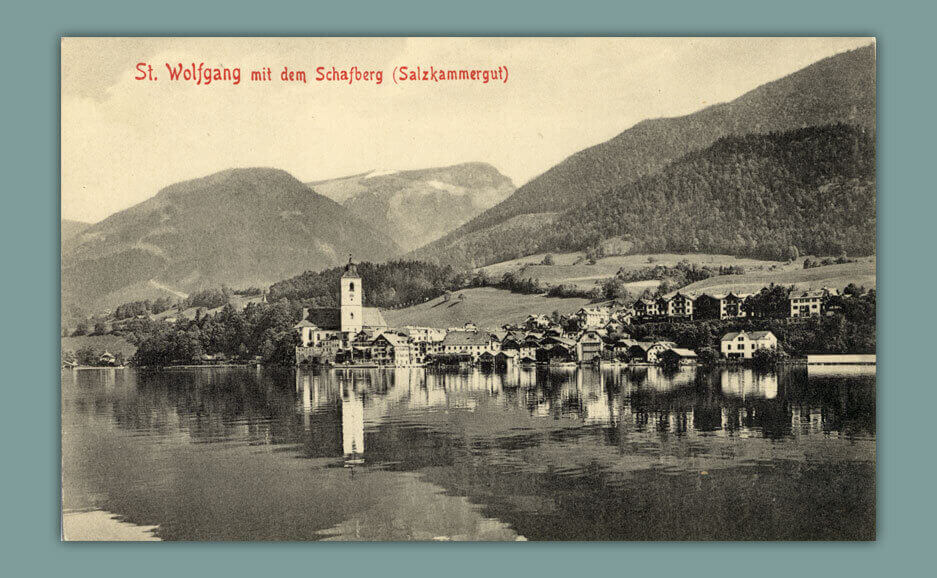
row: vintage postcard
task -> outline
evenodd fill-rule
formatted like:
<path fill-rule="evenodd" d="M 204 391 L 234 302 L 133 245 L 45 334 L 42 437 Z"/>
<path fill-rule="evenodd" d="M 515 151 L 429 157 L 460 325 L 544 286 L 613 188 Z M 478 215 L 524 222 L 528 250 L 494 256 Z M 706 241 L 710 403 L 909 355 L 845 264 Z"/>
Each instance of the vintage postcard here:
<path fill-rule="evenodd" d="M 751 541 L 876 540 L 876 47 L 875 38 L 633 38 L 324 38 L 64 37 L 61 44 L 62 534 L 63 540 L 264 541 Z"/>

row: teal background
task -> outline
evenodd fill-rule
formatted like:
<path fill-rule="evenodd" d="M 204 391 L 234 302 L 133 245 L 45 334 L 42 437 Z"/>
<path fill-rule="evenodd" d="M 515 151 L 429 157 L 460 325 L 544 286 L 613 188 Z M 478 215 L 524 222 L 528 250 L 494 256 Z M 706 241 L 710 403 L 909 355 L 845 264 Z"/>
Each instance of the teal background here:
<path fill-rule="evenodd" d="M 4 322 L 1 334 L 4 365 L 0 417 L 3 443 L 1 571 L 8 576 L 65 574 L 69 576 L 250 575 L 254 574 L 431 576 L 607 574 L 805 576 L 855 576 L 933 572 L 935 452 L 932 443 L 935 379 L 924 376 L 923 364 L 934 356 L 932 298 L 920 289 L 934 287 L 933 255 L 934 185 L 924 174 L 933 172 L 934 10 L 919 2 L 830 2 L 791 0 L 761 5 L 751 2 L 644 2 L 632 4 L 581 1 L 524 3 L 476 1 L 450 6 L 437 2 L 390 3 L 216 2 L 164 0 L 147 4 L 124 2 L 19 3 L 2 9 L 3 188 L 2 219 Z M 878 542 L 865 544 L 355 544 L 65 544 L 58 542 L 59 528 L 59 38 L 63 35 L 165 35 L 212 35 L 874 35 L 878 38 L 879 142 L 879 365 Z"/>

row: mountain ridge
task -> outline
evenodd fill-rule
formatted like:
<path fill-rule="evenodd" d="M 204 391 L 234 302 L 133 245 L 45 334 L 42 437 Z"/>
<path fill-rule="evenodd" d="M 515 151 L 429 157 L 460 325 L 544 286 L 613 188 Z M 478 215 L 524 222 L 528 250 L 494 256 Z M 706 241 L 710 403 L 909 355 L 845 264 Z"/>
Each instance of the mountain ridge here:
<path fill-rule="evenodd" d="M 307 183 L 314 190 L 340 203 L 373 228 L 387 232 L 403 250 L 414 249 L 438 238 L 460 226 L 479 213 L 503 200 L 515 190 L 513 183 L 489 163 L 467 162 L 448 166 L 396 171 L 372 171 L 344 177 Z"/>
<path fill-rule="evenodd" d="M 786 76 L 762 85 L 729 102 L 716 104 L 685 116 L 642 120 L 613 138 L 577 152 L 517 189 L 513 195 L 442 238 L 412 252 L 412 258 L 438 259 L 463 236 L 479 232 L 521 214 L 560 212 L 587 198 L 614 187 L 660 171 L 671 162 L 694 151 L 706 148 L 720 138 L 736 134 L 764 133 L 838 123 L 858 124 L 875 130 L 875 45 L 870 45 L 823 59 Z M 473 265 L 487 264 L 482 260 L 476 260 Z M 507 254 L 493 257 L 499 261 Z"/>
<path fill-rule="evenodd" d="M 166 186 L 150 198 L 94 224 L 62 244 L 62 279 L 63 301 L 87 307 L 112 305 L 114 301 L 153 297 L 164 294 L 161 285 L 183 293 L 223 284 L 235 287 L 263 286 L 306 270 L 342 264 L 350 252 L 383 260 L 399 253 L 399 248 L 387 235 L 371 229 L 336 202 L 314 192 L 283 169 L 256 167 L 230 169 Z"/>

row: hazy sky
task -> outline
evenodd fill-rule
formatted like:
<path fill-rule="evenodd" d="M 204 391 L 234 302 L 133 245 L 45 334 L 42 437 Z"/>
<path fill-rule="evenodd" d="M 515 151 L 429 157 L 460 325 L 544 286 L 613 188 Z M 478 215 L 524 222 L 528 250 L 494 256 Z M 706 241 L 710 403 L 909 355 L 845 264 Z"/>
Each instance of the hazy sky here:
<path fill-rule="evenodd" d="M 223 39 L 219 38 L 64 38 L 62 45 L 62 218 L 94 222 L 155 195 L 163 186 L 233 167 L 264 166 L 283 168 L 304 182 L 375 170 L 411 169 L 476 161 L 490 162 L 519 186 L 576 151 L 608 139 L 643 119 L 687 114 L 711 104 L 731 100 L 749 90 L 833 54 L 873 42 L 867 38 L 600 38 L 596 39 L 336 38 Z M 509 68 L 508 83 L 419 83 L 395 85 L 390 77 L 395 66 L 432 66 L 439 68 Z M 207 86 L 168 79 L 165 63 L 241 68 L 241 84 L 215 82 Z M 383 70 L 383 84 L 314 82 L 312 78 L 316 66 Z M 276 79 L 284 65 L 308 72 L 307 84 L 251 83 L 250 70 L 270 66 Z M 138 61 L 152 64 L 157 82 L 134 80 Z"/>

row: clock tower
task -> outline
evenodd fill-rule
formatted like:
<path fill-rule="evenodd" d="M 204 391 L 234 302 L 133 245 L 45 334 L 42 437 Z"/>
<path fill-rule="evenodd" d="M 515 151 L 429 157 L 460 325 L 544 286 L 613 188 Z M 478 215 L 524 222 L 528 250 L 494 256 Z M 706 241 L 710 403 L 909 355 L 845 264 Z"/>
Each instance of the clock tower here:
<path fill-rule="evenodd" d="M 341 331 L 351 336 L 360 332 L 363 326 L 363 292 L 362 281 L 350 256 L 349 261 L 341 278 L 341 293 L 340 297 L 341 315 Z"/>

